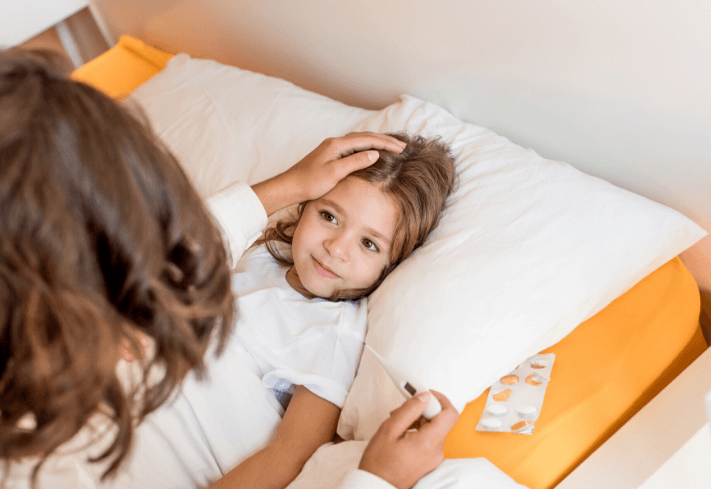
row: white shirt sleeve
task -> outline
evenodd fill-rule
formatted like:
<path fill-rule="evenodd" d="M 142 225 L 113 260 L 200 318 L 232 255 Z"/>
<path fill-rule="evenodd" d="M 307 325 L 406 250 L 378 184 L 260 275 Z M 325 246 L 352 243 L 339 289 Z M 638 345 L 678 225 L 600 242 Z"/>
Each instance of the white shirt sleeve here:
<path fill-rule="evenodd" d="M 63 456 L 53 456 L 46 460 L 38 476 L 36 486 L 31 486 L 31 478 L 37 459 L 28 459 L 18 462 L 13 462 L 8 466 L 0 467 L 0 480 L 5 482 L 4 487 L 0 482 L 0 487 L 11 489 L 51 488 L 56 489 L 97 489 L 100 471 L 106 469 L 105 465 L 95 464 L 91 468 L 86 461 L 89 456 L 86 452 L 82 452 Z"/>
<path fill-rule="evenodd" d="M 342 480 L 336 489 L 396 489 L 394 486 L 384 480 L 369 472 L 357 469 L 350 470 Z"/>
<path fill-rule="evenodd" d="M 223 239 L 230 254 L 230 267 L 233 268 L 246 249 L 259 238 L 268 221 L 266 212 L 261 202 L 253 191 L 250 186 L 242 182 L 236 182 L 214 194 L 206 200 L 206 205 L 217 221 L 221 229 Z"/>

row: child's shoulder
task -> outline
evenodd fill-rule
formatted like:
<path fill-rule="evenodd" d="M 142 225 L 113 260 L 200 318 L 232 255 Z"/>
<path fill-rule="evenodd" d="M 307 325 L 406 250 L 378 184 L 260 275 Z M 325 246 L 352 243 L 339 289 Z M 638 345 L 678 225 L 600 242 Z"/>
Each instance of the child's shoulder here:
<path fill-rule="evenodd" d="M 279 262 L 269 251 L 265 243 L 260 243 L 252 246 L 241 256 L 237 263 L 234 271 L 238 273 L 245 272 L 255 269 L 262 272 L 271 269 L 280 270 L 286 266 Z M 291 246 L 286 244 L 279 243 L 277 249 L 287 259 L 291 257 Z"/>

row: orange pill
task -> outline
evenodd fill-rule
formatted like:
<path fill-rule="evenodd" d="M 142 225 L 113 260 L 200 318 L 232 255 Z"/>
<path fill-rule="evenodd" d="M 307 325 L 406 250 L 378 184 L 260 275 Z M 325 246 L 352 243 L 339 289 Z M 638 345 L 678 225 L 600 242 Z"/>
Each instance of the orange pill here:
<path fill-rule="evenodd" d="M 533 379 L 536 378 L 540 378 L 535 374 L 531 374 L 526 378 L 525 382 L 530 385 L 535 386 L 540 386 L 542 382 Z"/>
<path fill-rule="evenodd" d="M 501 402 L 508 400 L 512 393 L 511 389 L 506 389 L 504 390 L 492 395 L 492 397 L 494 401 Z"/>
<path fill-rule="evenodd" d="M 519 377 L 516 375 L 510 374 L 512 375 L 507 375 L 501 378 L 500 382 L 508 385 L 512 385 L 516 384 L 519 380 Z"/>

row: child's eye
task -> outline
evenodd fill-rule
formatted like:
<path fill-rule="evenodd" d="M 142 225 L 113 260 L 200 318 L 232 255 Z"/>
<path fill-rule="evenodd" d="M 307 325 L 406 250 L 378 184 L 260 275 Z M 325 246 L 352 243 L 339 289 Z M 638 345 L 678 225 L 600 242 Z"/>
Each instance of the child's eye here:
<path fill-rule="evenodd" d="M 320 214 L 325 221 L 336 224 L 337 220 L 335 216 L 330 213 L 326 211 L 321 211 Z"/>
<path fill-rule="evenodd" d="M 367 249 L 371 251 L 374 251 L 379 252 L 380 250 L 376 243 L 366 238 L 362 239 L 362 243 L 365 247 Z"/>

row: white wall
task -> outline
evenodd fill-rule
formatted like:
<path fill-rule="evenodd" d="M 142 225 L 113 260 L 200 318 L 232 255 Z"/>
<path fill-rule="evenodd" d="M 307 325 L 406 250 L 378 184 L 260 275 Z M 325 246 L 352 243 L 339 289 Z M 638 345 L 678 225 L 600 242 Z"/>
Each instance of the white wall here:
<path fill-rule="evenodd" d="M 80 10 L 88 5 L 88 0 L 0 0 L 0 49 L 17 45 L 26 41 Z"/>
<path fill-rule="evenodd" d="M 182 51 L 288 79 L 301 86 L 345 102 L 369 108 L 379 108 L 395 100 L 400 93 L 409 93 L 440 104 L 462 119 L 485 126 L 549 158 L 565 160 L 581 169 L 679 210 L 711 231 L 711 89 L 711 0 L 575 0 L 444 0 L 258 0 L 92 0 L 103 12 L 112 35 L 130 34 L 171 52 Z M 711 291 L 711 237 L 683 255 L 702 289 Z"/>

